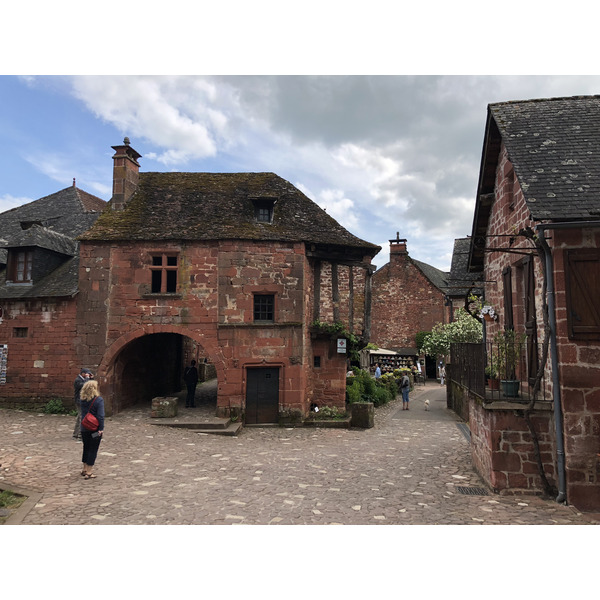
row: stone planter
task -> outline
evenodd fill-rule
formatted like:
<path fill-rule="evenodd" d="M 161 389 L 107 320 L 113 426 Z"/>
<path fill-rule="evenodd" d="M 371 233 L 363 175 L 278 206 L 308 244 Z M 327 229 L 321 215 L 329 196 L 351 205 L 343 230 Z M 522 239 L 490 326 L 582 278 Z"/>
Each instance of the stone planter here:
<path fill-rule="evenodd" d="M 372 428 L 374 425 L 374 404 L 371 402 L 358 402 L 349 404 L 351 415 L 351 426 L 359 428 Z"/>
<path fill-rule="evenodd" d="M 152 399 L 151 404 L 151 418 L 172 418 L 177 416 L 178 412 L 178 401 L 177 397 L 157 397 Z"/>

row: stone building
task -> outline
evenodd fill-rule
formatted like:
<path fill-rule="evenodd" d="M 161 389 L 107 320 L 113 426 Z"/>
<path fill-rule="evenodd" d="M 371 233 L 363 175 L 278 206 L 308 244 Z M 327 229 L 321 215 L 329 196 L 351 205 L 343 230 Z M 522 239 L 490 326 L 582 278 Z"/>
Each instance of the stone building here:
<path fill-rule="evenodd" d="M 400 239 L 398 233 L 396 239 L 390 240 L 390 261 L 373 274 L 372 309 L 372 326 L 370 340 L 380 347 L 392 350 L 413 361 L 417 358 L 416 336 L 419 332 L 430 331 L 436 323 L 448 323 L 449 314 L 446 304 L 446 293 L 448 274 L 427 264 L 410 257 L 407 248 L 406 239 Z M 435 357 L 429 357 L 426 366 L 428 376 L 436 378 Z"/>
<path fill-rule="evenodd" d="M 521 386 L 517 397 L 478 388 L 482 376 L 466 387 L 456 381 L 453 356 L 450 402 L 467 402 L 474 464 L 487 483 L 497 491 L 556 491 L 558 501 L 565 500 L 583 510 L 600 510 L 600 316 L 598 300 L 600 292 L 600 96 L 508 102 L 489 105 L 473 225 L 469 263 L 471 271 L 484 273 L 485 302 L 493 307 L 500 319 L 486 324 L 487 340 L 502 332 L 527 335 L 514 371 Z M 492 345 L 487 347 L 487 364 L 499 347 Z"/>
<path fill-rule="evenodd" d="M 349 332 L 368 339 L 370 316 L 371 259 L 381 248 L 353 236 L 290 183 L 272 173 L 140 173 L 139 155 L 127 141 L 113 149 L 113 195 L 105 210 L 76 229 L 77 245 L 69 238 L 71 257 L 68 268 L 78 273 L 60 304 L 49 313 L 46 297 L 39 297 L 35 284 L 29 291 L 29 300 L 18 305 L 6 295 L 18 284 L 8 282 L 3 286 L 5 318 L 0 328 L 1 341 L 9 342 L 6 376 L 0 395 L 13 398 L 71 396 L 72 381 L 81 364 L 96 372 L 109 414 L 180 390 L 182 370 L 192 358 L 212 365 L 219 381 L 216 415 L 240 417 L 248 423 L 276 423 L 282 415 L 306 416 L 312 402 L 345 408 L 346 355 L 338 352 L 335 340 L 310 324 L 342 321 Z M 61 351 L 52 364 L 35 352 L 27 358 L 17 355 L 13 329 L 27 327 L 30 344 L 40 339 L 51 352 Z M 48 272 L 49 280 L 58 281 L 60 266 Z M 38 254 L 34 254 L 32 270 L 35 274 Z"/>
<path fill-rule="evenodd" d="M 75 351 L 76 315 L 79 269 L 79 245 L 74 238 L 91 227 L 106 205 L 105 201 L 76 187 L 74 181 L 73 186 L 0 214 L 0 403 L 5 406 L 42 406 L 52 397 L 72 398 L 72 383 L 80 368 L 80 358 Z"/>

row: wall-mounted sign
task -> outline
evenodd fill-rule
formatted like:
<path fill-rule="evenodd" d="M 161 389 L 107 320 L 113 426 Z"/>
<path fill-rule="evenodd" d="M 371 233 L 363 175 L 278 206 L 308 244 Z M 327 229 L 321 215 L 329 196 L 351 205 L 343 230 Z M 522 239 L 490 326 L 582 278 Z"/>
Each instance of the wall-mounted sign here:
<path fill-rule="evenodd" d="M 347 340 L 344 338 L 337 340 L 337 352 L 340 353 L 345 353 L 347 352 L 346 347 L 347 349 Z"/>

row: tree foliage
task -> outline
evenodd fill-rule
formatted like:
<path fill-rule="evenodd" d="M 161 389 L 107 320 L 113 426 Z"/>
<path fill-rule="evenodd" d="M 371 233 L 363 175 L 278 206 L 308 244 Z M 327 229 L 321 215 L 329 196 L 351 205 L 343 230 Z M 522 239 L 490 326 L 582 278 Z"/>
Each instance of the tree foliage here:
<path fill-rule="evenodd" d="M 476 319 L 471 316 L 466 310 L 459 308 L 455 314 L 455 319 L 451 323 L 445 324 L 439 323 L 434 326 L 430 334 L 426 336 L 420 349 L 420 353 L 435 357 L 450 355 L 450 343 L 478 343 L 482 342 L 483 336 L 482 324 Z"/>

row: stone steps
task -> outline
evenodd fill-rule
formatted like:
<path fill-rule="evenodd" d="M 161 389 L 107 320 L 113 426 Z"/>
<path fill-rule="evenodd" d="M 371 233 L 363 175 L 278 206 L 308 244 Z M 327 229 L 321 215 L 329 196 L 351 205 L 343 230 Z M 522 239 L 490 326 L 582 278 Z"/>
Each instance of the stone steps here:
<path fill-rule="evenodd" d="M 159 420 L 151 420 L 152 425 L 187 429 L 196 433 L 207 433 L 221 435 L 233 436 L 237 435 L 242 428 L 242 422 L 233 422 L 227 418 L 221 418 L 216 417 L 209 419 L 204 419 L 196 420 L 188 418 L 184 420 L 173 418 L 163 418 Z"/>

